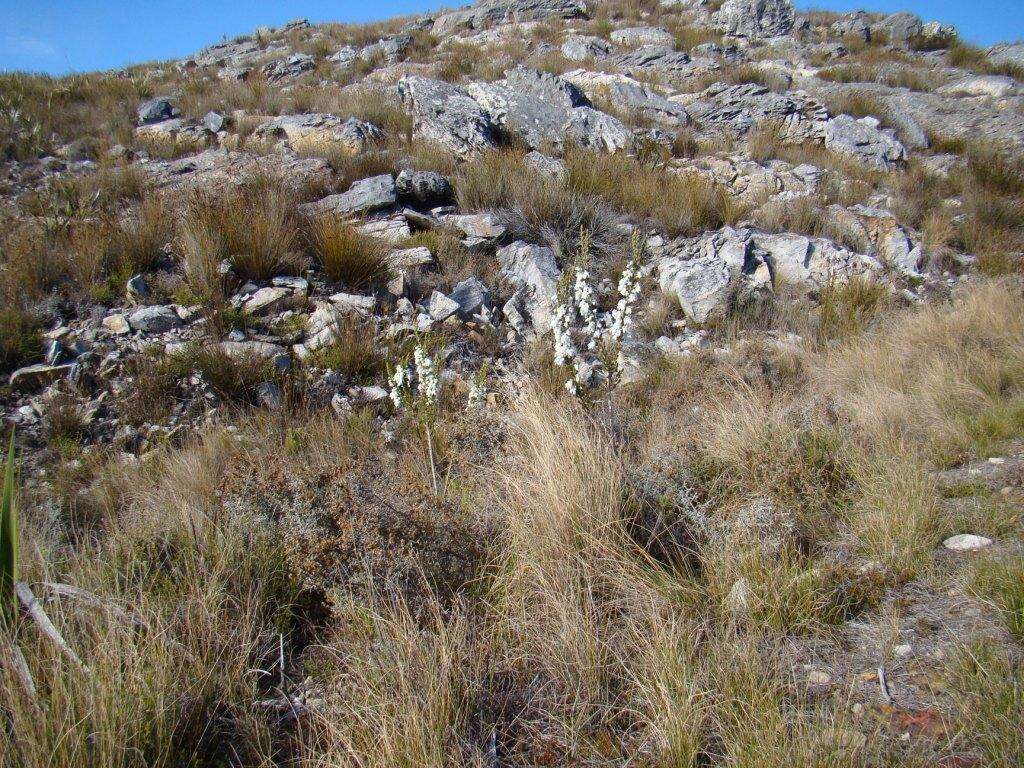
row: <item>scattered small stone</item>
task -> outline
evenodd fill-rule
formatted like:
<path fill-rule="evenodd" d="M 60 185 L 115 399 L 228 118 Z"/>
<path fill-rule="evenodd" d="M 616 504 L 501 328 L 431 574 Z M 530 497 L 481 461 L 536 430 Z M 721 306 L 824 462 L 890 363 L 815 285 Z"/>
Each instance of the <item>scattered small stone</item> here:
<path fill-rule="evenodd" d="M 944 540 L 943 545 L 946 549 L 959 552 L 974 551 L 988 547 L 994 542 L 990 539 L 979 535 L 965 533 L 952 536 Z"/>

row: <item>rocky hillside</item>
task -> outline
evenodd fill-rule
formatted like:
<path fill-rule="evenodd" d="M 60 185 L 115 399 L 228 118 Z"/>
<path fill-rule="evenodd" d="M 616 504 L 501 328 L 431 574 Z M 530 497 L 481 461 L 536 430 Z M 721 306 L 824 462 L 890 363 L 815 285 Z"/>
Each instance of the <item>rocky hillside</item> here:
<path fill-rule="evenodd" d="M 181 60 L 58 79 L 17 73 L 0 74 L 0 403 L 17 436 L 22 581 L 0 630 L 0 767 L 19 766 L 882 766 L 1015 766 L 1024 763 L 1024 516 L 1024 150 L 1024 42 L 976 49 L 949 27 L 908 14 L 797 12 L 788 0 L 485 0 L 467 8 L 364 26 L 296 22 L 215 44 Z"/>

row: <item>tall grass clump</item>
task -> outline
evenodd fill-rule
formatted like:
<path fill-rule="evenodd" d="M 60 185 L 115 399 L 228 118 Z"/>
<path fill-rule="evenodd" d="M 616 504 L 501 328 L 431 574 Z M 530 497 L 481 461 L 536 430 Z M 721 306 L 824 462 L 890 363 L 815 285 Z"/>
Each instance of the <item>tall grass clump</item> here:
<path fill-rule="evenodd" d="M 649 221 L 670 235 L 693 235 L 736 222 L 742 211 L 723 187 L 705 176 L 691 173 L 674 173 L 647 166 L 625 155 L 611 155 L 580 151 L 568 153 L 569 187 L 579 194 L 597 196 L 622 213 Z"/>
<path fill-rule="evenodd" d="M 342 283 L 347 287 L 356 291 L 374 287 L 386 280 L 389 273 L 388 248 L 386 243 L 360 233 L 350 224 L 332 216 L 321 216 L 309 222 L 304 229 L 309 250 L 316 264 L 322 269 L 331 281 Z"/>
<path fill-rule="evenodd" d="M 0 664 L 0 704 L 8 726 L 0 730 L 0 767 L 15 768 L 73 765 L 85 768 L 129 768 L 140 765 L 202 765 L 228 754 L 253 764 L 267 764 L 274 749 L 268 723 L 251 705 L 270 680 L 277 676 L 276 634 L 288 632 L 295 592 L 285 569 L 281 538 L 271 522 L 249 513 L 224 514 L 216 490 L 231 455 L 239 449 L 237 441 L 220 432 L 193 447 L 173 453 L 162 452 L 148 468 L 107 467 L 104 471 L 105 519 L 96 537 L 71 544 L 61 540 L 59 533 L 25 519 L 33 534 L 24 550 L 25 576 L 35 582 L 63 582 L 97 597 L 93 602 L 61 598 L 49 603 L 46 611 L 59 633 L 81 657 L 89 673 L 69 662 L 41 633 L 21 633 L 18 642 L 39 692 L 45 692 L 45 707 L 28 697 L 11 667 Z"/>
<path fill-rule="evenodd" d="M 295 268 L 298 262 L 298 229 L 295 191 L 282 180 L 264 175 L 253 175 L 237 186 L 213 192 L 196 192 L 187 202 L 179 239 L 186 275 L 198 295 L 209 295 L 218 282 L 219 264 L 226 259 L 242 278 L 262 281 Z"/>

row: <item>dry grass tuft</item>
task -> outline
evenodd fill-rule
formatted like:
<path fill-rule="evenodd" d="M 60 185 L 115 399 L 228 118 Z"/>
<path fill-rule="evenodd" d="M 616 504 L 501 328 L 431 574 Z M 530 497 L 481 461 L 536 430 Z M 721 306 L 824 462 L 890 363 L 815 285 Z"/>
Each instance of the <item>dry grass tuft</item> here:
<path fill-rule="evenodd" d="M 299 242 L 295 192 L 282 181 L 268 176 L 253 176 L 237 186 L 218 193 L 196 193 L 187 202 L 179 237 L 179 248 L 185 262 L 185 272 L 191 286 L 198 296 L 207 297 L 219 295 L 221 282 L 217 265 L 228 259 L 233 267 L 244 279 L 264 280 L 296 268 Z"/>
<path fill-rule="evenodd" d="M 646 166 L 625 155 L 611 155 L 574 151 L 567 155 L 570 188 L 581 194 L 596 196 L 623 213 L 651 222 L 671 235 L 693 235 L 736 222 L 742 214 L 741 209 L 724 188 L 702 175 L 666 172 Z"/>
<path fill-rule="evenodd" d="M 991 450 L 993 443 L 1014 433 L 1013 422 L 1024 397 L 1024 308 L 1019 287 L 1012 283 L 991 283 L 962 293 L 952 307 L 930 306 L 886 323 L 884 327 L 828 357 L 815 371 L 815 379 L 822 390 L 834 396 L 854 423 L 866 433 L 923 451 L 940 463 L 947 463 L 978 451 Z"/>
<path fill-rule="evenodd" d="M 38 360 L 42 354 L 42 340 L 39 321 L 32 314 L 13 304 L 0 309 L 0 372 L 5 373 Z"/>
<path fill-rule="evenodd" d="M 353 226 L 332 216 L 321 216 L 309 222 L 304 230 L 309 250 L 315 261 L 331 281 L 343 283 L 347 288 L 358 291 L 379 286 L 389 276 L 388 244 L 357 232 Z"/>

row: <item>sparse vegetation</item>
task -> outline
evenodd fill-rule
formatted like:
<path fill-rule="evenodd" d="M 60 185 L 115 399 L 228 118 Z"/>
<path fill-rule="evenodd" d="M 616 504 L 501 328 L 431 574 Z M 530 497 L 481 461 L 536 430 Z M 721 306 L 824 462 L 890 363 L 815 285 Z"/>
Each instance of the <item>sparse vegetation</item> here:
<path fill-rule="evenodd" d="M 724 40 L 697 13 L 655 0 L 602 0 L 587 18 L 506 24 L 449 19 L 457 37 L 411 19 L 359 26 L 291 24 L 237 40 L 254 53 L 249 72 L 173 63 L 69 78 L 0 74 L 0 373 L 48 359 L 0 388 L 5 420 L 15 423 L 0 507 L 0 768 L 239 768 L 585 766 L 652 768 L 960 768 L 1022 764 L 1024 365 L 1024 171 L 1006 112 L 986 139 L 927 118 L 933 98 L 905 94 L 933 144 L 890 171 L 826 150 L 798 115 L 755 125 L 671 127 L 604 97 L 594 103 L 633 131 L 628 149 L 607 154 L 564 143 L 560 121 L 542 159 L 500 128 L 492 151 L 454 152 L 478 126 L 440 99 L 415 117 L 393 86 L 405 74 L 479 83 L 520 64 L 555 74 L 577 66 L 617 74 L 614 55 L 571 63 L 559 48 L 569 33 L 610 35 L 625 26 L 666 27 L 681 51 Z M 783 94 L 806 61 L 839 86 L 802 83 L 835 114 L 871 115 L 898 130 L 892 87 L 931 91 L 948 77 L 937 62 L 993 73 L 987 54 L 950 38 L 890 47 L 885 35 L 836 37 L 837 14 L 814 12 L 786 44 L 753 40 L 736 64 L 706 72 L 638 65 L 629 76 L 684 105 L 711 82 L 757 83 Z M 169 97 L 188 120 L 217 109 L 227 120 L 216 151 L 180 164 L 155 162 L 199 147 L 151 146 L 134 131 L 139 100 Z M 385 132 L 362 152 L 322 136 L 287 141 L 255 131 L 270 116 L 299 112 L 362 118 Z M 299 205 L 375 175 L 438 170 L 456 193 L 431 175 L 404 179 L 350 218 L 299 215 Z M 291 52 L 313 56 L 313 68 L 271 83 L 261 65 Z M 424 246 L 432 259 L 394 274 L 393 251 Z M 758 92 L 749 114 L 781 114 L 779 94 Z M 903 243 L 925 249 L 920 272 L 899 268 Z M 343 46 L 375 45 L 347 66 L 330 57 Z M 497 250 L 518 240 L 545 248 Z"/>

